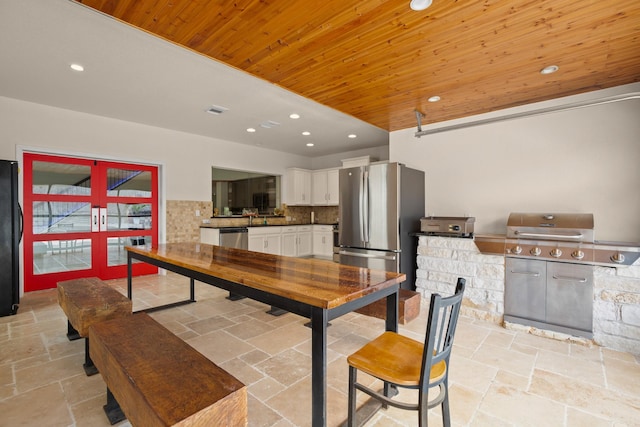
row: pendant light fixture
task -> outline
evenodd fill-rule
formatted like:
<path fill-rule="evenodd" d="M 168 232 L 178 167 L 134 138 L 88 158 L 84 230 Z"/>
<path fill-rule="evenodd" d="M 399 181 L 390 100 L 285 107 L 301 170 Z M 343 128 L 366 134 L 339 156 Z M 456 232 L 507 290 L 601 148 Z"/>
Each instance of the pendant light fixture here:
<path fill-rule="evenodd" d="M 411 0 L 410 5 L 411 10 L 419 11 L 427 9 L 432 3 L 432 0 Z"/>

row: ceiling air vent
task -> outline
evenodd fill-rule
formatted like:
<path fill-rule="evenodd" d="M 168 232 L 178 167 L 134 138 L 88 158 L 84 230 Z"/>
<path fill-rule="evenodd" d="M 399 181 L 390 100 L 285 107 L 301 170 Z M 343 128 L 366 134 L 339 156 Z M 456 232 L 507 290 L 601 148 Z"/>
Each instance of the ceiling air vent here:
<path fill-rule="evenodd" d="M 215 105 L 212 105 L 205 110 L 206 112 L 215 115 L 219 115 L 228 110 L 228 108 L 223 107 Z"/>
<path fill-rule="evenodd" d="M 259 125 L 263 128 L 265 128 L 269 129 L 274 127 L 280 125 L 280 123 L 270 120 L 267 121 L 262 123 Z"/>

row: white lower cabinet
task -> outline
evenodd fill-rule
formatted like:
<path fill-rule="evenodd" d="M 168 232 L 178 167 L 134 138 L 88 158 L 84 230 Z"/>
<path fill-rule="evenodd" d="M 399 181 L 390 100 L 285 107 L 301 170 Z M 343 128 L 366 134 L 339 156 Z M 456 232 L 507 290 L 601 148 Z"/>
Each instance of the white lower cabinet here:
<path fill-rule="evenodd" d="M 329 225 L 313 225 L 313 255 L 318 256 L 333 257 L 333 227 Z"/>
<path fill-rule="evenodd" d="M 282 228 L 282 255 L 287 256 L 307 256 L 312 254 L 312 237 L 311 226 L 286 226 Z"/>
<path fill-rule="evenodd" d="M 215 228 L 208 228 L 202 227 L 204 228 L 200 228 L 200 242 L 213 245 L 219 245 L 219 229 Z"/>
<path fill-rule="evenodd" d="M 248 250 L 253 251 L 267 253 L 277 255 L 281 254 L 281 227 L 258 227 L 256 228 L 249 228 L 248 243 Z"/>

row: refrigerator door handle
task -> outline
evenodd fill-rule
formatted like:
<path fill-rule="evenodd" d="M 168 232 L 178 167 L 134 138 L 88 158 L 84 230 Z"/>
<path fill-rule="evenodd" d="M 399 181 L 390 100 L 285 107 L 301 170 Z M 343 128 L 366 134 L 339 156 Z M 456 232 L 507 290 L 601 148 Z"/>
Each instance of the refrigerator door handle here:
<path fill-rule="evenodd" d="M 363 205 L 364 203 L 363 199 L 364 193 L 363 195 L 364 177 L 364 172 L 361 167 L 359 177 L 359 187 L 358 191 L 359 203 L 359 215 L 360 219 L 359 224 L 359 236 L 361 241 L 364 241 L 364 229 L 363 231 L 364 217 Z"/>
<path fill-rule="evenodd" d="M 369 172 L 365 169 L 363 173 L 363 207 L 362 211 L 363 219 L 362 225 L 363 229 L 363 241 L 368 244 L 369 240 L 369 180 Z"/>
<path fill-rule="evenodd" d="M 24 218 L 23 211 L 20 204 L 18 202 L 18 207 L 20 220 L 19 229 L 19 236 L 18 245 L 21 241 L 23 236 L 24 226 Z"/>
<path fill-rule="evenodd" d="M 346 250 L 340 250 L 338 253 L 341 255 L 351 256 L 363 258 L 371 258 L 387 260 L 394 261 L 398 258 L 395 254 L 391 255 L 379 255 L 363 253 L 354 252 L 350 252 Z"/>

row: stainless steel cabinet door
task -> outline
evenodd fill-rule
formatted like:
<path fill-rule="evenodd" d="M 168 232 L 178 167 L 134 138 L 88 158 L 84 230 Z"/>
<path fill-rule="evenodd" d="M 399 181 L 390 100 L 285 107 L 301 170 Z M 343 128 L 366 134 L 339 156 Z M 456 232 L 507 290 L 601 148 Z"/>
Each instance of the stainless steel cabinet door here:
<path fill-rule="evenodd" d="M 593 267 L 588 265 L 581 265 L 553 262 L 547 264 L 547 322 L 549 323 L 591 332 L 592 328 L 593 304 Z"/>
<path fill-rule="evenodd" d="M 506 258 L 505 300 L 504 305 L 505 315 L 544 322 L 546 318 L 546 261 Z"/>

